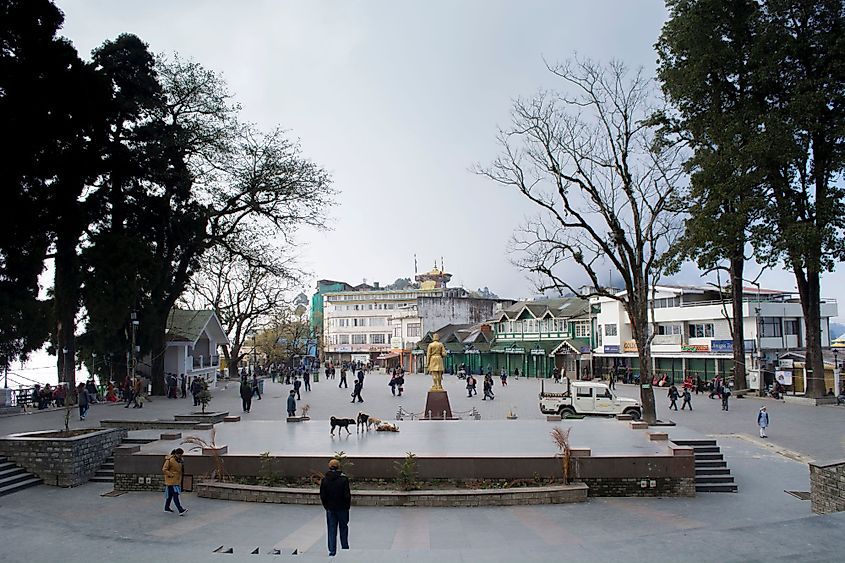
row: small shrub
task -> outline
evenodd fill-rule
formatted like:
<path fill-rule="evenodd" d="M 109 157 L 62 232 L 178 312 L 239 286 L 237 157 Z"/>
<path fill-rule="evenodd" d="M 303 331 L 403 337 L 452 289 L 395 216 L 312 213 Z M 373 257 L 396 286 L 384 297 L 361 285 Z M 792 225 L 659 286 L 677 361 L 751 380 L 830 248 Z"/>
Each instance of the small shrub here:
<path fill-rule="evenodd" d="M 397 472 L 396 482 L 399 489 L 405 491 L 415 490 L 419 488 L 419 484 L 417 476 L 417 465 L 416 455 L 411 452 L 406 452 L 406 456 L 401 463 L 396 462 Z"/>
<path fill-rule="evenodd" d="M 343 450 L 334 453 L 333 459 L 335 459 L 339 462 L 340 466 L 340 471 L 349 475 L 349 473 L 354 464 L 347 456 Z"/>
<path fill-rule="evenodd" d="M 260 463 L 258 479 L 257 480 L 258 484 L 266 486 L 278 486 L 282 481 L 281 476 L 273 470 L 272 466 L 273 460 L 268 450 L 260 454 Z"/>
<path fill-rule="evenodd" d="M 202 387 L 201 391 L 198 393 L 197 398 L 201 405 L 203 415 L 206 411 L 207 405 L 211 402 L 212 396 L 208 389 L 208 382 L 201 378 L 201 383 Z"/>

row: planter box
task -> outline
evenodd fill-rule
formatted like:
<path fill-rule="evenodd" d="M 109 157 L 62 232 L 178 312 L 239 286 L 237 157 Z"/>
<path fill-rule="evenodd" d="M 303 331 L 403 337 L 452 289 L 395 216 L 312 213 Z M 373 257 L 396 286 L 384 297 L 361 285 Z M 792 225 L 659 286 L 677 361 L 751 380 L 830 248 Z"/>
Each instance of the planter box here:
<path fill-rule="evenodd" d="M 221 422 L 229 415 L 228 411 L 224 412 L 208 412 L 204 413 L 200 412 L 194 412 L 187 414 L 178 414 L 173 417 L 177 421 L 194 421 L 214 424 Z"/>
<path fill-rule="evenodd" d="M 127 436 L 127 431 L 123 429 L 93 429 L 71 431 L 71 436 L 64 436 L 62 431 L 46 431 L 14 434 L 0 438 L 0 454 L 42 479 L 45 484 L 66 487 L 78 486 L 88 481 L 112 452 Z"/>

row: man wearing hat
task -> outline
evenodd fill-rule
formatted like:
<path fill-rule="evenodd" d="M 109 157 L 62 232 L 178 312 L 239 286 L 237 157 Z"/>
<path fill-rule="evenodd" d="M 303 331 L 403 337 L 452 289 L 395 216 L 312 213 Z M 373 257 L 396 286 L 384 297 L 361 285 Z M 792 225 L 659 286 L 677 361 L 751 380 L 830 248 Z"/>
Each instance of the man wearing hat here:
<path fill-rule="evenodd" d="M 340 470 L 340 462 L 336 459 L 331 459 L 328 464 L 329 468 L 321 482 L 320 489 L 320 497 L 327 516 L 327 531 L 329 556 L 335 556 L 337 546 L 337 533 L 339 527 L 341 549 L 349 549 L 348 540 L 348 532 L 349 512 L 351 504 L 351 494 L 349 480 Z"/>

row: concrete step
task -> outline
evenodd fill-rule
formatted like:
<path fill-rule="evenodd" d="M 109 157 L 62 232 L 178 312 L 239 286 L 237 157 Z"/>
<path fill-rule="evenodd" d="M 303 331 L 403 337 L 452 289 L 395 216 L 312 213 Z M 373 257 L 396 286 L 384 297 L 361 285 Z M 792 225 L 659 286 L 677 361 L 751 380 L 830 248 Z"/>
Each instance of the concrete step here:
<path fill-rule="evenodd" d="M 2 496 L 35 486 L 43 483 L 42 479 L 30 475 L 30 478 L 26 480 L 17 482 L 6 486 L 0 487 L 0 496 Z"/>
<path fill-rule="evenodd" d="M 109 477 L 103 476 L 96 476 L 96 475 L 88 480 L 90 482 L 111 483 L 115 482 L 114 481 L 113 475 Z"/>
<path fill-rule="evenodd" d="M 694 447 L 699 446 L 716 446 L 717 444 L 716 440 L 712 439 L 689 439 L 687 440 L 672 440 L 673 443 L 680 446 L 690 446 Z"/>
<path fill-rule="evenodd" d="M 0 488 L 5 486 L 10 485 L 33 478 L 33 475 L 30 474 L 21 469 L 17 474 L 11 475 L 6 476 L 0 479 Z"/>
<path fill-rule="evenodd" d="M 717 445 L 703 445 L 701 446 L 693 446 L 694 454 L 716 453 L 720 453 L 720 447 Z"/>
<path fill-rule="evenodd" d="M 155 439 L 149 438 L 125 438 L 122 442 L 122 444 L 134 444 L 141 445 L 150 443 L 155 441 Z"/>
<path fill-rule="evenodd" d="M 731 475 L 710 475 L 702 476 L 696 475 L 696 485 L 703 484 L 733 483 L 735 481 Z"/>
<path fill-rule="evenodd" d="M 2 462 L 0 462 L 0 471 L 2 471 L 17 467 L 14 463 L 6 461 Z"/>
<path fill-rule="evenodd" d="M 108 470 L 100 469 L 95 472 L 94 476 L 99 477 L 109 477 L 113 479 L 114 475 L 114 471 L 112 470 Z"/>
<path fill-rule="evenodd" d="M 736 484 L 696 484 L 696 492 L 713 492 L 736 493 L 738 489 Z"/>
<path fill-rule="evenodd" d="M 696 467 L 695 474 L 697 478 L 701 476 L 724 475 L 731 475 L 730 471 L 727 467 L 711 468 L 700 468 Z"/>
<path fill-rule="evenodd" d="M 726 461 L 722 460 L 695 460 L 695 466 L 696 470 L 700 469 L 711 468 L 722 468 L 727 467 Z"/>
<path fill-rule="evenodd" d="M 114 465 L 113 461 L 112 463 L 104 462 L 100 467 L 100 469 L 105 470 L 114 470 Z"/>
<path fill-rule="evenodd" d="M 11 467 L 0 470 L 0 479 L 7 476 L 15 475 L 25 471 L 18 466 L 12 465 Z"/>
<path fill-rule="evenodd" d="M 722 461 L 724 458 L 721 453 L 695 453 L 694 456 L 696 462 L 700 461 Z"/>

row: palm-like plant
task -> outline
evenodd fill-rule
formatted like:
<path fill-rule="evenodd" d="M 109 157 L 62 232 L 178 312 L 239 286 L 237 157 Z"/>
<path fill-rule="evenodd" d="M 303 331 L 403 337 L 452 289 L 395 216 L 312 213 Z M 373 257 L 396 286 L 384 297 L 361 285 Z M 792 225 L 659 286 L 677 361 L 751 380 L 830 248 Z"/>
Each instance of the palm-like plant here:
<path fill-rule="evenodd" d="M 562 457 L 562 468 L 564 484 L 569 484 L 569 478 L 571 454 L 571 450 L 569 441 L 570 427 L 563 431 L 560 427 L 556 427 L 551 433 L 552 438 L 559 449 Z"/>

